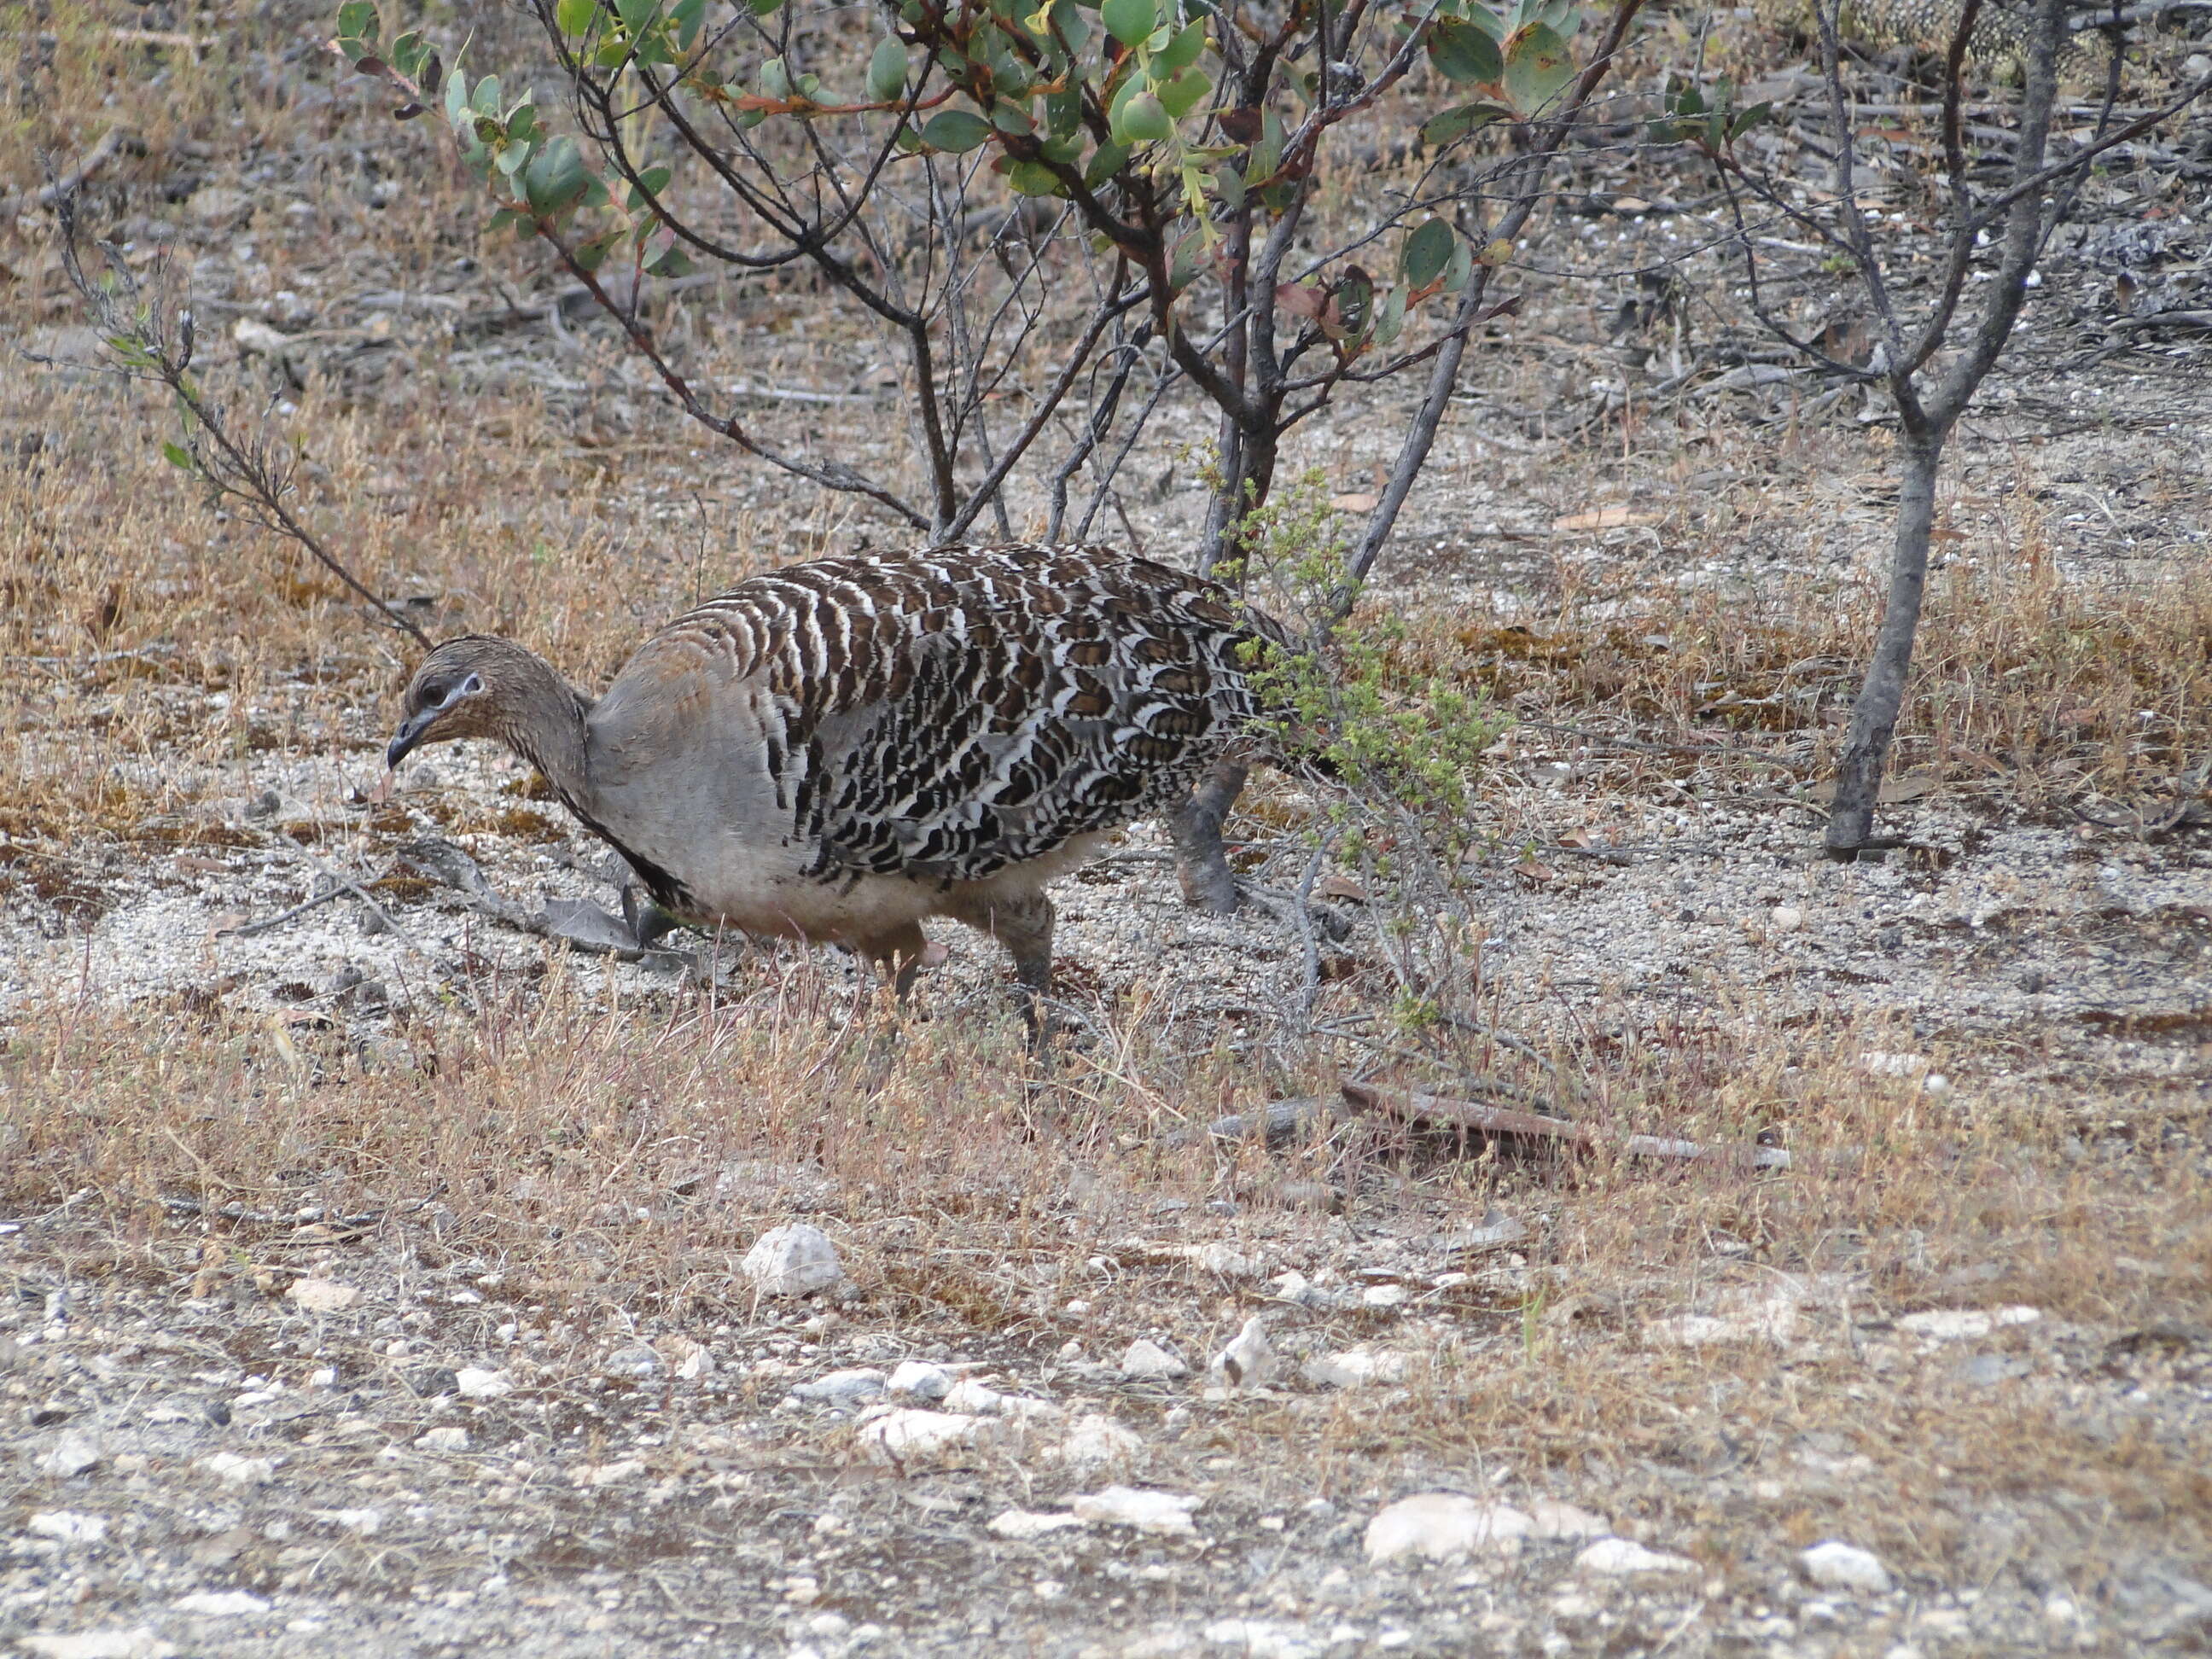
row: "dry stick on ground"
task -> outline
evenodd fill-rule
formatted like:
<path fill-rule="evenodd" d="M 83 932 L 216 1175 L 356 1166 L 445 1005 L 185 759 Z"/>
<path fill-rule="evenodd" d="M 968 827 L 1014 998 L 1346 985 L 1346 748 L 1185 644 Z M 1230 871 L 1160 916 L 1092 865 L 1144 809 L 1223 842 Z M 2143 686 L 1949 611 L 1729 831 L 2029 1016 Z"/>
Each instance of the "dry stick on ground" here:
<path fill-rule="evenodd" d="M 276 459 L 266 437 L 234 435 L 221 407 L 209 400 L 190 373 L 195 350 L 192 313 L 141 282 L 125 263 L 110 256 L 108 282 L 95 281 L 83 267 L 75 198 L 66 194 L 56 198 L 64 270 L 116 360 L 101 367 L 125 378 L 161 384 L 175 398 L 187 432 L 185 446 L 165 445 L 165 452 L 222 497 L 239 502 L 264 529 L 290 538 L 392 626 L 428 652 L 433 642 L 417 625 L 396 611 L 355 576 L 284 504 L 291 488 L 289 469 Z"/>
<path fill-rule="evenodd" d="M 1924 594 L 1938 477 L 1948 438 L 2013 334 L 2039 255 L 2076 196 L 2072 188 L 2098 156 L 2159 126 L 2212 89 L 2207 76 L 2168 104 L 2107 131 L 2118 76 L 2109 75 L 2099 137 L 2056 162 L 2047 161 L 2061 44 L 2067 37 L 2066 0 L 2036 0 L 2027 21 L 2027 63 L 2007 185 L 1986 199 L 1976 198 L 1962 114 L 1967 47 L 1984 0 L 1965 0 L 1947 54 L 1941 131 L 1952 225 L 1935 297 L 1917 323 L 1905 319 L 1861 201 L 1856 173 L 1856 137 L 1838 36 L 1839 0 L 1820 0 L 1815 8 L 1834 154 L 1833 223 L 1793 199 L 1786 185 L 1746 171 L 1728 145 L 1702 144 L 1735 211 L 1736 242 L 1753 311 L 1768 331 L 1817 366 L 1854 380 L 1885 382 L 1898 409 L 1903 454 L 1899 497 L 1883 615 L 1851 719 L 1823 840 L 1830 856 L 1846 860 L 1875 846 L 1874 821 L 1881 783 L 1903 705 Z M 1757 250 L 1741 220 L 1739 185 L 1814 234 L 1848 259 L 1874 313 L 1880 342 L 1865 366 L 1839 361 L 1776 318 L 1759 293 Z M 1978 242 L 1990 232 L 1998 233 L 1997 268 L 1979 312 L 1954 340 Z"/>
<path fill-rule="evenodd" d="M 1345 1100 L 1357 1110 L 1390 1116 L 1408 1125 L 1446 1129 L 1580 1152 L 1609 1151 L 1627 1158 L 1720 1163 L 1751 1170 L 1788 1169 L 1793 1164 L 1790 1152 L 1780 1148 L 1705 1144 L 1682 1139 L 1640 1133 L 1610 1137 L 1584 1124 L 1534 1113 L 1413 1091 L 1397 1091 L 1349 1082 L 1341 1085 Z"/>

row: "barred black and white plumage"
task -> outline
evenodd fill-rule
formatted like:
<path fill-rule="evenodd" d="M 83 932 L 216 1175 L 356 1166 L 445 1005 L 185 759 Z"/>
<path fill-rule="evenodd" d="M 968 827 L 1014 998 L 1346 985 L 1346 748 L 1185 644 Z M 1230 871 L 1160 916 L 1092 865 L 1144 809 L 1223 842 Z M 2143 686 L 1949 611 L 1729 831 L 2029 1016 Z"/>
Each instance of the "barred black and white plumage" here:
<path fill-rule="evenodd" d="M 1207 580 L 1103 547 L 1002 545 L 829 557 L 753 577 L 674 620 L 641 646 L 598 702 L 587 701 L 522 647 L 474 635 L 441 645 L 414 676 L 392 762 L 419 743 L 474 735 L 496 737 L 538 765 L 579 819 L 623 852 L 662 906 L 688 921 L 845 943 L 893 966 L 903 984 L 924 954 L 920 921 L 945 915 L 994 933 L 1012 948 L 1024 986 L 1046 988 L 1052 916 L 1043 884 L 1090 858 L 1108 831 L 1182 804 L 1200 776 L 1244 744 L 1260 708 L 1248 673 L 1255 641 L 1281 640 L 1279 630 Z"/>

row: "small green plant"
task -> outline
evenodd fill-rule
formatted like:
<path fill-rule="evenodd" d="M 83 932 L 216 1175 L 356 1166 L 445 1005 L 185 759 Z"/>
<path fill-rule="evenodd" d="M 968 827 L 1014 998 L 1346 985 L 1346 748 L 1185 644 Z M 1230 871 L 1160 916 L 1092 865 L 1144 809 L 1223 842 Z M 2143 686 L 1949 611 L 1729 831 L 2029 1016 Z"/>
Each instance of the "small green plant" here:
<path fill-rule="evenodd" d="M 1479 839 L 1471 809 L 1485 755 L 1509 722 L 1482 696 L 1437 672 L 1408 672 L 1403 666 L 1409 629 L 1401 616 L 1358 607 L 1359 584 L 1348 574 L 1351 548 L 1322 475 L 1312 470 L 1240 519 L 1235 556 L 1222 570 L 1231 580 L 1266 592 L 1266 609 L 1301 632 L 1315 649 L 1266 652 L 1255 682 L 1276 714 L 1273 739 L 1285 753 L 1305 759 L 1342 781 L 1363 800 L 1386 800 L 1407 823 L 1419 826 L 1421 844 L 1441 869 L 1454 869 Z M 1346 817 L 1339 826 L 1350 851 L 1367 853 L 1388 873 L 1399 842 L 1362 832 Z"/>
<path fill-rule="evenodd" d="M 1403 1036 L 1465 1019 L 1479 983 L 1480 926 L 1465 900 L 1469 858 L 1487 841 L 1474 808 L 1486 755 L 1508 722 L 1486 700 L 1444 675 L 1408 669 L 1408 629 L 1402 617 L 1360 607 L 1350 545 L 1322 475 L 1310 471 L 1241 517 L 1234 556 L 1222 572 L 1286 627 L 1288 647 L 1254 647 L 1254 684 L 1273 711 L 1267 737 L 1282 757 L 1328 775 L 1337 784 L 1311 832 L 1304 892 L 1331 857 L 1360 870 L 1382 925 L 1378 932 L 1398 987 L 1390 1004 L 1390 1024 Z M 1316 996 L 1316 953 L 1309 938 L 1308 1006 Z"/>

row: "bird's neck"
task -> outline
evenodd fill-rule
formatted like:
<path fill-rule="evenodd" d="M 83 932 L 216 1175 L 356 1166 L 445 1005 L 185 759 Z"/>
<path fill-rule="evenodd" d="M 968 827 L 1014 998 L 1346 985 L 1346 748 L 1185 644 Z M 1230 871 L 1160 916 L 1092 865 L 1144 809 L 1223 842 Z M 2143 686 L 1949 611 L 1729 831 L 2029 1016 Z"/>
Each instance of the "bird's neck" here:
<path fill-rule="evenodd" d="M 563 800 L 582 804 L 591 798 L 586 718 L 592 703 L 542 659 L 530 657 L 524 682 L 511 697 L 501 734 L 509 749 L 537 768 Z"/>

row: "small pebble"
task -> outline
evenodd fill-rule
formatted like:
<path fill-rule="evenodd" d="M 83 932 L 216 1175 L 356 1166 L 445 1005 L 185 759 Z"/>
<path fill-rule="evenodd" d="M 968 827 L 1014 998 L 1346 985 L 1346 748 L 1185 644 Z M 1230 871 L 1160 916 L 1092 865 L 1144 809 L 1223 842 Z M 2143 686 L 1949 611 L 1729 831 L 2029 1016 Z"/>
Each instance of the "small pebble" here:
<path fill-rule="evenodd" d="M 1878 1595 L 1887 1594 L 1891 1588 L 1891 1577 L 1879 1559 L 1870 1552 L 1839 1540 L 1829 1540 L 1802 1551 L 1800 1559 L 1808 1579 L 1823 1589 Z"/>

